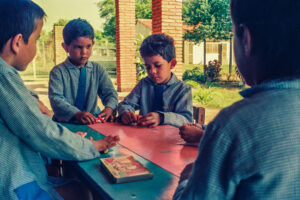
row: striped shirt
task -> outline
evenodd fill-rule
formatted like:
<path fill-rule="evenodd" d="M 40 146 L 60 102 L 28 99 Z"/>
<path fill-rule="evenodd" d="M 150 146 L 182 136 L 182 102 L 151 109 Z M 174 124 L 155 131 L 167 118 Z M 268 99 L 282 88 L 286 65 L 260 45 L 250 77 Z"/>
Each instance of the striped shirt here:
<path fill-rule="evenodd" d="M 282 80 L 272 81 L 247 89 L 241 92 L 244 99 L 221 111 L 218 115 L 208 126 L 205 134 L 199 146 L 199 153 L 189 180 L 182 181 L 179 185 L 172 199 L 241 199 L 245 200 L 249 199 L 260 200 L 273 199 L 290 199 L 288 200 L 300 199 L 300 83 L 300 79 L 286 81 Z"/>
<path fill-rule="evenodd" d="M 0 153 L 0 199 L 18 199 L 14 190 L 27 183 L 36 181 L 41 188 L 51 193 L 52 189 L 47 182 L 47 174 L 44 162 L 41 155 L 52 158 L 67 160 L 83 160 L 92 159 L 98 157 L 99 153 L 92 143 L 88 140 L 82 138 L 78 135 L 74 134 L 62 126 L 54 122 L 45 115 L 40 112 L 36 98 L 32 96 L 25 86 L 16 69 L 8 65 L 0 56 Z"/>
<path fill-rule="evenodd" d="M 192 102 L 192 97 L 191 88 L 182 81 L 180 81 L 172 72 L 171 79 L 165 85 L 164 91 L 162 95 L 162 105 L 163 111 L 158 111 L 164 116 L 164 120 L 163 124 L 167 124 L 179 127 L 185 123 L 192 122 L 192 109 L 193 111 Z M 141 80 L 135 87 L 127 97 L 119 104 L 118 109 L 119 115 L 123 114 L 130 111 L 140 110 L 140 114 L 143 115 L 153 111 L 153 105 L 155 101 L 155 83 L 148 77 Z"/>
<path fill-rule="evenodd" d="M 70 61 L 68 57 L 64 62 L 56 66 L 52 69 L 50 73 L 49 84 L 49 98 L 54 114 L 53 119 L 57 121 L 64 122 L 70 122 L 72 118 L 76 113 L 80 111 L 75 105 L 76 98 L 78 89 L 79 78 L 80 72 L 80 68 L 74 65 Z M 98 64 L 94 62 L 88 61 L 86 65 L 86 104 L 85 111 L 93 114 L 96 116 L 100 114 L 100 110 L 97 104 L 97 96 L 99 96 L 104 106 L 112 108 L 113 110 L 116 109 L 118 102 L 117 93 L 107 73 L 103 67 Z"/>

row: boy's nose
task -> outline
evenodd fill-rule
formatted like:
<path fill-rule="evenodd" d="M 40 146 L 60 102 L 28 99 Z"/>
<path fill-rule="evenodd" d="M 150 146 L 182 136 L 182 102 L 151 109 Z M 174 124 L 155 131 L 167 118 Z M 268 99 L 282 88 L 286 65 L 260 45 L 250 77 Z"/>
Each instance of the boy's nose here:
<path fill-rule="evenodd" d="M 151 70 L 151 74 L 156 74 L 157 70 L 155 67 L 152 67 Z"/>
<path fill-rule="evenodd" d="M 84 54 L 88 53 L 87 52 L 87 49 L 86 48 L 82 48 L 82 49 L 81 53 Z"/>

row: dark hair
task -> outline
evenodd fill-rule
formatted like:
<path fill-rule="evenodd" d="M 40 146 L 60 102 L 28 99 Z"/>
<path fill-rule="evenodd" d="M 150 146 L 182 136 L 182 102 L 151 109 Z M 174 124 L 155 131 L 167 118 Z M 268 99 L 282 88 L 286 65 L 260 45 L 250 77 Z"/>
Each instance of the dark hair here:
<path fill-rule="evenodd" d="M 41 19 L 46 15 L 42 8 L 37 5 L 37 4 L 30 0 L 1 0 L 0 3 L 0 52 L 2 52 L 4 47 L 8 40 L 18 34 L 22 34 L 23 39 L 26 44 L 30 36 L 36 27 L 36 19 Z"/>
<path fill-rule="evenodd" d="M 70 21 L 66 24 L 63 30 L 63 34 L 64 42 L 68 45 L 70 45 L 71 42 L 79 37 L 88 37 L 93 40 L 94 38 L 94 32 L 93 28 L 86 20 L 79 18 L 78 18 Z"/>
<path fill-rule="evenodd" d="M 148 36 L 142 43 L 140 49 L 140 53 L 142 57 L 149 57 L 157 55 L 163 56 L 162 57 L 169 62 L 174 58 L 176 57 L 175 54 L 174 40 L 169 36 L 165 34 L 155 34 Z"/>
<path fill-rule="evenodd" d="M 300 76 L 300 68 L 299 64 L 300 50 L 300 1 L 298 0 L 231 0 L 231 13 L 233 22 L 236 28 L 236 37 L 240 37 L 243 30 L 240 26 L 242 23 L 248 27 L 252 37 L 253 52 L 257 56 L 260 63 L 264 70 L 262 71 L 268 79 L 283 78 L 298 76 Z"/>

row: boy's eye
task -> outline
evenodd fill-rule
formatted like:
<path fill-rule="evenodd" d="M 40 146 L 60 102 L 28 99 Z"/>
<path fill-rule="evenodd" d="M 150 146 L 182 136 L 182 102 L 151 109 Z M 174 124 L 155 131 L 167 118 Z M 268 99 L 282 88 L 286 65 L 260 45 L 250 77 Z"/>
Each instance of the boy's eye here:
<path fill-rule="evenodd" d="M 162 66 L 160 65 L 155 65 L 156 68 L 160 68 Z"/>

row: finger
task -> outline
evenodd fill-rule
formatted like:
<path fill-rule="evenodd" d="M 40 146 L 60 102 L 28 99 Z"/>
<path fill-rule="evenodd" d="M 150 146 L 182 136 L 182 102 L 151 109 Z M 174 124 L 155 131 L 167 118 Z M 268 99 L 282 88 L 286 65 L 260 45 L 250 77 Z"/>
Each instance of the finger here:
<path fill-rule="evenodd" d="M 132 111 L 129 112 L 130 118 L 130 123 L 138 121 L 137 120 L 137 118 L 134 112 Z"/>

